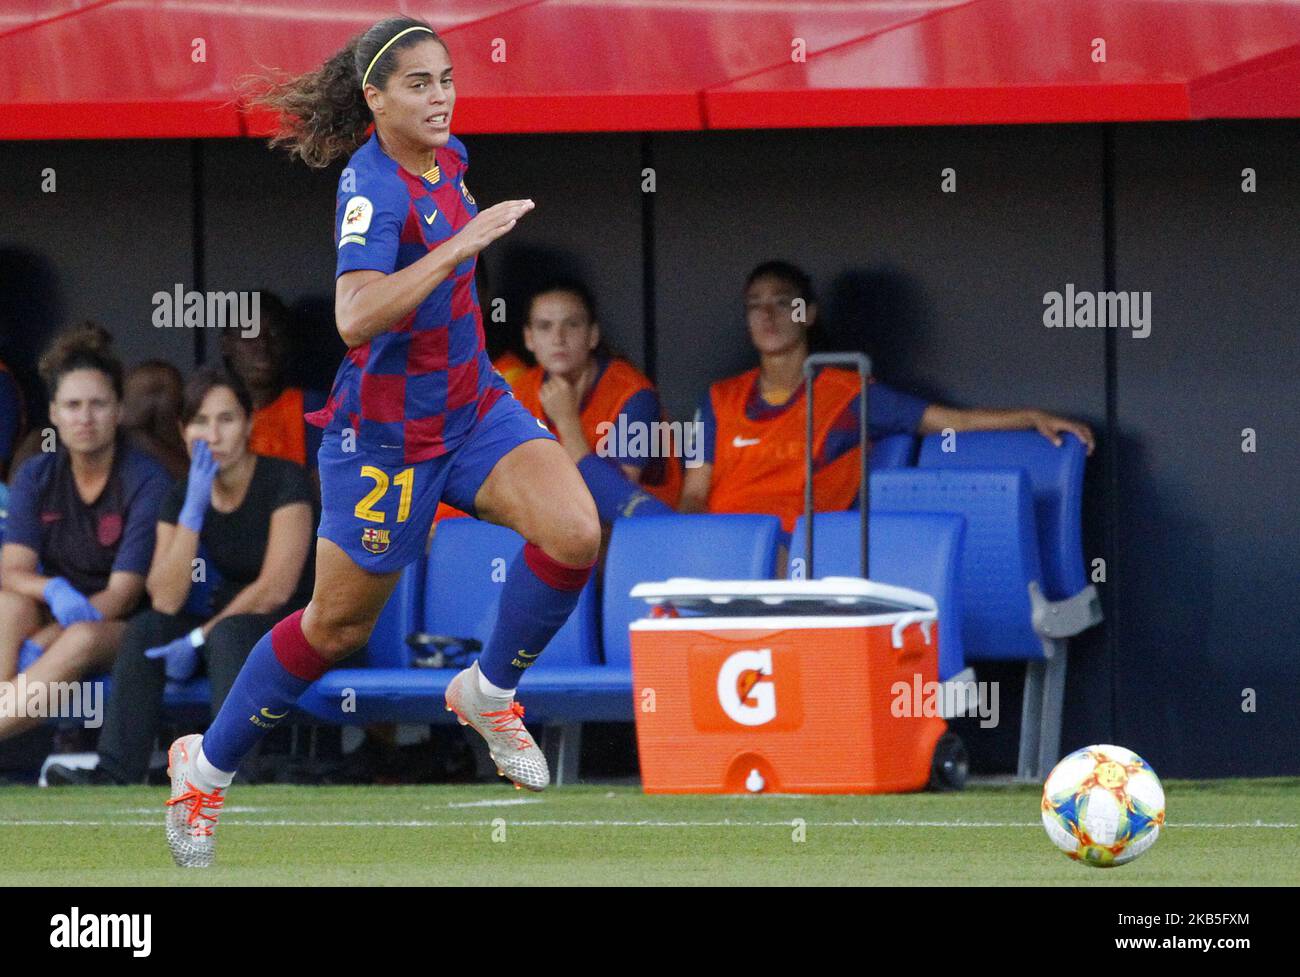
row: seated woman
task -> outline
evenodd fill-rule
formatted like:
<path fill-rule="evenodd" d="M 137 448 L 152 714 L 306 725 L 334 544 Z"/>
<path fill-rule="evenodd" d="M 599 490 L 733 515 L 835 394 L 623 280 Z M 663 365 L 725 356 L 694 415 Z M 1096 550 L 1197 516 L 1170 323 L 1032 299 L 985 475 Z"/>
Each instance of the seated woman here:
<path fill-rule="evenodd" d="M 524 344 L 538 362 L 512 385 L 516 396 L 537 418 L 544 420 L 574 460 L 595 499 L 603 522 L 609 523 L 622 514 L 626 503 L 604 488 L 611 478 L 636 486 L 667 507 L 677 506 L 683 480 L 679 446 L 662 436 L 664 417 L 658 396 L 651 382 L 626 360 L 612 356 L 603 343 L 592 297 L 581 283 L 566 280 L 557 282 L 532 295 L 523 332 Z"/>
<path fill-rule="evenodd" d="M 806 427 L 802 365 L 809 352 L 808 333 L 816 322 L 817 308 L 810 280 L 802 270 L 785 262 L 766 262 L 753 270 L 745 283 L 745 304 L 750 338 L 760 357 L 759 367 L 713 384 L 701 400 L 696 419 L 702 424 L 704 464 L 686 471 L 680 508 L 683 512 L 771 513 L 779 516 L 787 533 L 802 513 Z M 814 498 L 817 511 L 843 510 L 852 504 L 859 488 L 861 459 L 859 438 L 860 382 L 855 371 L 824 367 L 814 376 Z M 963 410 L 925 401 L 872 380 L 868 434 L 872 441 L 897 433 L 926 435 L 950 428 L 956 431 L 1035 429 L 1059 446 L 1062 431 L 1078 435 L 1090 454 L 1095 444 L 1090 429 L 1084 424 L 1031 408 Z"/>
<path fill-rule="evenodd" d="M 129 445 L 121 428 L 123 368 L 111 351 L 111 339 L 102 328 L 88 324 L 58 337 L 39 363 L 43 381 L 52 393 L 49 410 L 56 434 L 50 449 L 27 460 L 15 475 L 0 565 L 0 683 L 8 683 L 25 671 L 27 684 L 71 681 L 112 666 L 131 616 L 142 601 L 159 504 L 172 482 L 156 460 Z M 0 716 L 0 740 L 42 722 L 30 716 Z M 15 689 L 0 690 L 12 700 Z"/>
<path fill-rule="evenodd" d="M 189 468 L 189 458 L 179 432 L 178 422 L 183 394 L 183 379 L 179 370 L 171 364 L 160 360 L 150 360 L 133 367 L 126 375 L 122 425 L 133 445 L 150 454 L 162 464 L 173 480 L 183 478 Z"/>
<path fill-rule="evenodd" d="M 629 362 L 611 354 L 602 339 L 591 294 L 581 283 L 564 278 L 532 294 L 523 331 L 525 345 L 538 364 L 519 372 L 510 381 L 515 396 L 532 414 L 547 425 L 574 460 L 595 501 L 602 522 L 609 524 L 623 515 L 672 512 L 680 496 L 682 482 L 680 446 L 664 434 L 662 407 L 652 383 Z M 435 520 L 464 514 L 442 503 Z"/>
<path fill-rule="evenodd" d="M 313 499 L 308 473 L 299 464 L 249 452 L 254 402 L 236 375 L 209 368 L 198 371 L 186 384 L 181 417 L 182 435 L 192 457 L 188 478 L 175 486 L 158 513 L 155 552 L 146 585 L 153 605 L 131 619 L 116 666 L 99 747 L 100 763 L 94 771 L 77 771 L 55 764 L 46 773 L 50 783 L 139 783 L 144 778 L 159 725 L 166 682 L 187 680 L 204 667 L 211 683 L 211 709 L 215 716 L 254 645 L 284 614 L 306 606 L 312 591 Z M 213 594 L 212 613 L 197 615 L 184 611 L 201 543 L 222 581 Z"/>

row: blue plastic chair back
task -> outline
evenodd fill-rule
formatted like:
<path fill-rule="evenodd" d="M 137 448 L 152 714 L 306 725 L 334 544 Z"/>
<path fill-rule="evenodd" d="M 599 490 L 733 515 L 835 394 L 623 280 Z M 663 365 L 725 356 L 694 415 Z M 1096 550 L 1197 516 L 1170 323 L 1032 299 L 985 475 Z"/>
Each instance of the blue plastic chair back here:
<path fill-rule="evenodd" d="M 523 538 L 512 530 L 470 518 L 456 518 L 440 521 L 431 542 L 424 592 L 423 632 L 475 638 L 486 645 L 495 625 L 499 602 L 508 569 L 525 544 Z M 553 638 L 530 672 L 552 667 L 599 664 L 594 572 L 570 617 Z"/>
<path fill-rule="evenodd" d="M 869 537 L 870 579 L 916 590 L 934 597 L 939 611 L 939 678 L 946 681 L 965 669 L 962 635 L 963 610 L 958 580 L 965 528 L 964 518 L 948 513 L 871 512 Z M 814 569 L 817 576 L 860 576 L 860 526 L 858 513 L 837 512 L 816 514 Z M 790 556 L 792 578 L 805 559 L 806 521 L 801 516 L 793 533 Z"/>
<path fill-rule="evenodd" d="M 780 522 L 776 516 L 747 514 L 691 514 L 640 517 L 619 520 L 614 524 L 606 561 L 602 606 L 605 664 L 629 669 L 630 661 L 629 623 L 646 616 L 648 605 L 642 600 L 627 596 L 634 584 L 677 577 L 746 580 L 765 579 L 773 576 Z"/>
<path fill-rule="evenodd" d="M 899 434 L 885 437 L 873 443 L 868 458 L 869 472 L 891 470 L 913 466 L 916 450 L 916 439 L 909 435 Z M 856 493 L 848 509 L 857 509 L 859 505 L 859 498 Z"/>
<path fill-rule="evenodd" d="M 920 468 L 997 469 L 1020 468 L 1026 472 L 1033 494 L 1035 516 L 1045 595 L 1052 600 L 1060 600 L 1074 595 L 1086 587 L 1087 579 L 1082 543 L 1082 500 L 1086 450 L 1080 440 L 1072 434 L 1063 434 L 1063 445 L 1058 448 L 1036 431 L 964 432 L 956 435 L 954 452 L 943 452 L 941 435 L 931 435 L 923 440 L 919 463 Z"/>
<path fill-rule="evenodd" d="M 872 443 L 868 458 L 869 469 L 874 471 L 912 466 L 915 453 L 915 440 L 912 436 L 904 434 L 888 436 Z"/>
<path fill-rule="evenodd" d="M 411 652 L 405 640 L 406 636 L 421 629 L 423 597 L 424 560 L 417 560 L 405 568 L 389 600 L 382 611 L 367 643 L 366 662 L 371 667 L 405 668 L 410 666 Z"/>
<path fill-rule="evenodd" d="M 883 512 L 947 512 L 963 516 L 966 522 L 959 576 L 963 614 L 962 639 L 965 660 L 1026 660 L 1043 658 L 1042 644 L 1032 628 L 1028 583 L 1042 582 L 1030 487 L 1026 474 L 1020 469 L 991 471 L 919 468 L 881 473 L 872 476 L 872 507 Z"/>

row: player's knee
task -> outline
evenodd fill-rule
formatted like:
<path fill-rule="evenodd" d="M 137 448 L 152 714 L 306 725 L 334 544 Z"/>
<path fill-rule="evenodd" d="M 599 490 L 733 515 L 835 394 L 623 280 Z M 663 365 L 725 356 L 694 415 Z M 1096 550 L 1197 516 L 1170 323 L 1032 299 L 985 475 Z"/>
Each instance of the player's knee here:
<path fill-rule="evenodd" d="M 319 607 L 310 605 L 302 620 L 304 635 L 314 650 L 327 661 L 336 662 L 362 647 L 368 640 L 374 624 L 373 620 L 333 616 L 323 613 L 310 613 Z"/>
<path fill-rule="evenodd" d="M 331 662 L 337 662 L 356 651 L 366 644 L 372 629 L 371 624 L 346 623 L 334 625 L 328 632 L 325 639 L 325 646 L 316 649 L 322 657 Z"/>
<path fill-rule="evenodd" d="M 551 557 L 561 563 L 572 566 L 586 566 L 594 563 L 598 555 L 601 539 L 601 527 L 593 505 L 586 499 L 587 505 L 570 505 L 565 512 L 557 515 L 543 540 L 538 541 L 538 545 Z"/>
<path fill-rule="evenodd" d="M 58 655 L 68 666 L 76 670 L 82 670 L 92 663 L 94 650 L 98 639 L 97 625 L 93 623 L 79 622 L 70 625 L 63 630 L 56 642 Z"/>
<path fill-rule="evenodd" d="M 38 619 L 37 601 L 33 598 L 8 591 L 0 591 L 0 613 L 5 619 L 17 621 L 26 628 L 34 627 Z"/>

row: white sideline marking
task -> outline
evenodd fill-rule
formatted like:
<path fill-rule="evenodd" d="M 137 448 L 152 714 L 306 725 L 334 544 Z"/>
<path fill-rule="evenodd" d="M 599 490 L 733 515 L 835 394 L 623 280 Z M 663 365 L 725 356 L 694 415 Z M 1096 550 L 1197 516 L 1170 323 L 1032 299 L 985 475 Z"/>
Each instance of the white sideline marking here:
<path fill-rule="evenodd" d="M 780 821 L 753 821 L 735 820 L 701 821 L 615 820 L 512 820 L 511 827 L 627 827 L 694 828 L 729 827 L 750 828 L 789 828 L 794 818 Z M 338 827 L 361 828 L 398 827 L 434 828 L 439 827 L 491 827 L 491 821 L 389 820 L 340 821 L 266 820 L 237 820 L 229 823 L 251 827 Z M 807 821 L 806 827 L 892 828 L 898 827 L 971 828 L 1034 828 L 1042 831 L 1041 822 L 976 822 L 956 821 L 856 820 L 842 821 Z M 0 820 L 0 826 L 82 826 L 105 827 L 126 826 L 159 827 L 163 824 L 161 815 L 155 820 L 75 820 L 61 819 L 39 820 Z M 1272 823 L 1256 821 L 1237 823 L 1167 823 L 1164 828 L 1252 829 L 1299 829 L 1298 823 Z"/>
<path fill-rule="evenodd" d="M 516 798 L 518 799 L 482 800 L 467 802 L 449 802 L 446 807 L 455 809 L 462 808 L 497 807 L 502 807 L 544 803 L 543 799 L 539 798 Z"/>

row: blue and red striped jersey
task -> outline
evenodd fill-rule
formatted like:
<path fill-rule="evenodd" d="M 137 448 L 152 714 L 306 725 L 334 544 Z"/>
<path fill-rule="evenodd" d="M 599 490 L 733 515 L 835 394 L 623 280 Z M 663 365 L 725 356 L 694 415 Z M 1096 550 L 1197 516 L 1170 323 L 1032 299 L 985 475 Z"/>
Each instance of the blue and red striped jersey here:
<path fill-rule="evenodd" d="M 467 258 L 411 312 L 382 334 L 348 352 L 337 372 L 329 398 L 321 410 L 306 415 L 307 422 L 330 431 L 353 428 L 359 448 L 393 465 L 418 462 L 455 450 L 476 422 L 510 387 L 492 366 L 487 354 L 475 282 L 476 257 Z M 375 134 L 353 154 L 340 179 L 335 218 L 336 276 L 365 268 L 391 274 L 412 264 L 460 230 L 478 211 L 464 180 L 469 161 L 464 145 L 454 136 L 435 155 L 435 165 L 421 176 L 408 172 L 383 151 Z"/>

